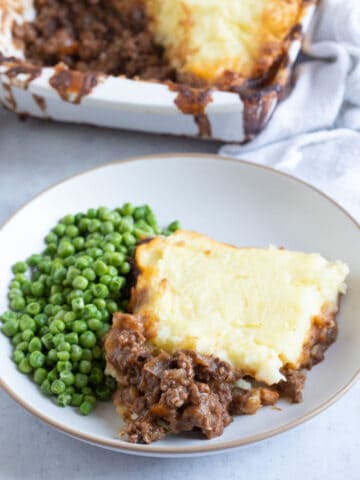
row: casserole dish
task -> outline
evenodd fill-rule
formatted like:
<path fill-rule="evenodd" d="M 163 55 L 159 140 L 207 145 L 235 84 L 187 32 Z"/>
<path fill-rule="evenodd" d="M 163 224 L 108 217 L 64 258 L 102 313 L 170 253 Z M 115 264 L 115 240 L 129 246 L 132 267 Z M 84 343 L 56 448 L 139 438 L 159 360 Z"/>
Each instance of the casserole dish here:
<path fill-rule="evenodd" d="M 266 126 L 278 103 L 288 92 L 292 70 L 300 49 L 302 40 L 315 11 L 316 2 L 303 0 L 299 22 L 293 27 L 284 44 L 284 54 L 277 59 L 276 68 L 266 82 L 255 83 L 240 91 L 199 90 L 191 91 L 189 107 L 189 90 L 185 93 L 188 104 L 181 106 L 183 91 L 163 83 L 129 79 L 121 76 L 75 72 L 60 64 L 54 67 L 40 67 L 25 60 L 23 48 L 12 33 L 14 21 L 18 24 L 32 20 L 36 15 L 33 0 L 3 0 L 0 4 L 0 100 L 6 108 L 25 116 L 29 115 L 41 118 L 158 133 L 203 137 L 225 141 L 244 142 L 251 140 Z"/>

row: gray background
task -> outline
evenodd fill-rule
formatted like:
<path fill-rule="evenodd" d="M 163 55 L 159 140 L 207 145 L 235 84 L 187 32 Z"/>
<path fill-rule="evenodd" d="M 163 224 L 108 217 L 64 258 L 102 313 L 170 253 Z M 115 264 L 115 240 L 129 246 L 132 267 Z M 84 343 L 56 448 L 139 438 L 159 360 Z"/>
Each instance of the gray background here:
<path fill-rule="evenodd" d="M 25 479 L 29 480 L 86 479 L 144 479 L 145 475 L 147 480 L 214 479 L 255 479 L 268 480 L 287 479 L 326 480 L 339 479 L 355 480 L 360 478 L 360 419 L 360 383 L 338 403 L 314 419 L 296 429 L 257 445 L 228 453 L 207 457 L 188 459 L 156 459 L 133 457 L 100 449 L 70 438 L 52 429 L 27 413 L 0 389 L 0 480 Z M 166 137 L 44 122 L 30 119 L 23 123 L 13 114 L 0 109 L 0 224 L 21 205 L 37 193 L 52 184 L 70 175 L 103 163 L 133 156 L 166 152 L 216 152 L 219 144 Z"/>

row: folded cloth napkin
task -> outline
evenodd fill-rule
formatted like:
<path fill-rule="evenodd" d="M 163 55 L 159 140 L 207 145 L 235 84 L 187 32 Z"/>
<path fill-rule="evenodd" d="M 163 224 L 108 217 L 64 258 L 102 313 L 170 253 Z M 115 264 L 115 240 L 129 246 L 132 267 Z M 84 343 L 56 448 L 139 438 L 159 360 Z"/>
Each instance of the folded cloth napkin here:
<path fill-rule="evenodd" d="M 253 141 L 245 145 L 228 145 L 221 148 L 220 153 L 272 166 L 297 176 L 313 184 L 335 198 L 360 220 L 360 134 L 351 130 L 360 130 L 360 0 L 321 0 L 313 27 L 304 46 L 305 53 L 312 58 L 298 66 L 296 70 L 297 79 L 293 90 L 288 98 L 280 104 L 266 129 Z"/>
<path fill-rule="evenodd" d="M 258 163 L 267 165 L 293 175 L 315 186 L 333 198 L 353 215 L 356 220 L 360 222 L 360 133 L 347 129 L 330 130 L 301 135 L 291 139 L 273 143 L 245 153 L 239 153 L 238 146 L 228 146 L 221 149 L 222 154 L 234 156 Z"/>

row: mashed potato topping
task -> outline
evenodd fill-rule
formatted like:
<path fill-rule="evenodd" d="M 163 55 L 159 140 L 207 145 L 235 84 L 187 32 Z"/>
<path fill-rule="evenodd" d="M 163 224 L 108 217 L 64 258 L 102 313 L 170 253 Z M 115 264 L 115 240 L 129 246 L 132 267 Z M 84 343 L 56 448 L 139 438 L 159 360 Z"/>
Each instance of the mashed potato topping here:
<path fill-rule="evenodd" d="M 348 267 L 340 261 L 330 262 L 318 254 L 309 254 L 272 248 L 238 248 L 215 241 L 204 235 L 185 231 L 179 231 L 167 238 L 158 237 L 138 247 L 136 253 L 136 263 L 140 272 L 133 295 L 134 313 L 144 319 L 149 341 L 170 353 L 182 348 L 195 350 L 201 353 L 217 356 L 269 385 L 279 382 L 283 377 L 280 370 L 283 365 L 299 368 L 304 346 L 308 340 L 313 322 L 324 322 L 337 312 L 339 294 L 346 292 L 345 280 L 348 273 Z"/>
<path fill-rule="evenodd" d="M 236 73 L 245 78 L 256 77 L 265 72 L 282 51 L 283 41 L 300 18 L 303 0 L 145 0 L 148 12 L 152 21 L 152 30 L 158 43 L 165 47 L 168 59 L 177 70 L 193 74 L 206 80 L 214 81 L 228 71 Z"/>

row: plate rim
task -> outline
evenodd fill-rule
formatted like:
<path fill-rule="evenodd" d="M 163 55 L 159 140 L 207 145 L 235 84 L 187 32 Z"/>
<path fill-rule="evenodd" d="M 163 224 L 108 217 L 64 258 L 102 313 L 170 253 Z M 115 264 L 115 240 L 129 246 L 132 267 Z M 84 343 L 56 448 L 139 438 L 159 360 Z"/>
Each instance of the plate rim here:
<path fill-rule="evenodd" d="M 330 407 L 350 390 L 360 378 L 360 366 L 351 379 L 333 395 L 321 404 L 304 415 L 281 426 L 264 432 L 241 439 L 227 441 L 213 445 L 205 444 L 200 446 L 186 447 L 157 447 L 153 444 L 147 445 L 133 444 L 110 439 L 106 440 L 100 439 L 95 435 L 83 433 L 64 424 L 44 414 L 23 399 L 6 382 L 0 374 L 0 387 L 16 402 L 27 411 L 50 426 L 72 437 L 96 446 L 125 453 L 152 456 L 178 456 L 216 453 L 253 444 L 270 438 L 285 432 L 306 422 Z M 0 226 L 0 235 L 6 226 L 21 212 L 30 204 L 53 189 L 75 178 L 86 175 L 100 169 L 106 168 L 116 165 L 141 161 L 162 160 L 177 158 L 187 158 L 199 160 L 204 160 L 208 159 L 223 162 L 228 162 L 240 165 L 244 165 L 267 171 L 294 181 L 304 186 L 323 197 L 344 214 L 355 226 L 360 231 L 360 223 L 349 212 L 330 196 L 311 184 L 288 173 L 278 170 L 273 167 L 256 163 L 250 161 L 222 155 L 207 153 L 181 153 L 172 152 L 168 153 L 134 156 L 109 162 L 84 170 L 66 177 L 42 190 L 15 210 Z"/>

